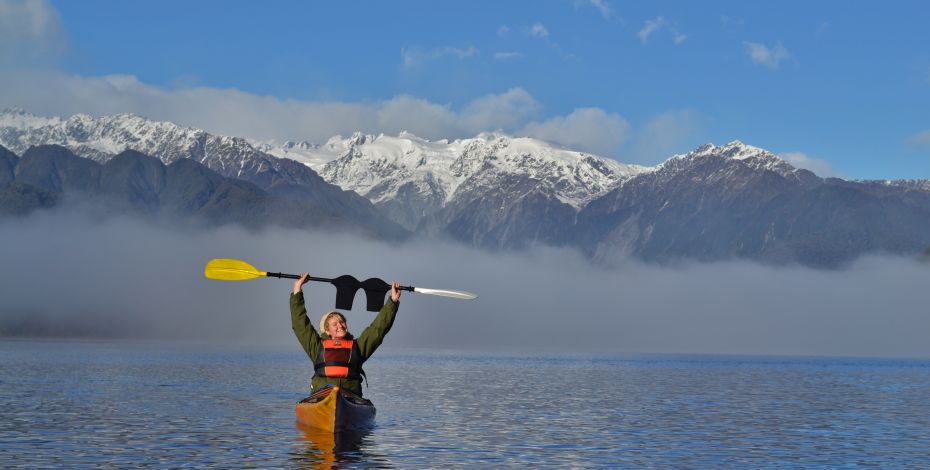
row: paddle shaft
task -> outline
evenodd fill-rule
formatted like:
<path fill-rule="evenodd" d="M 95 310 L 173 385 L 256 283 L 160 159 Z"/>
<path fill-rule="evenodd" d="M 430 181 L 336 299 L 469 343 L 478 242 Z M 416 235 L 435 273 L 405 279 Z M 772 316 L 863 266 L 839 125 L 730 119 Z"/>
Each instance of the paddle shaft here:
<path fill-rule="evenodd" d="M 272 277 L 292 279 L 299 279 L 301 276 L 292 274 L 267 272 L 266 275 L 268 277 Z M 332 282 L 333 279 L 310 276 L 307 277 L 308 281 L 327 282 Z M 414 291 L 415 287 L 411 286 L 398 286 L 398 289 L 404 291 Z"/>

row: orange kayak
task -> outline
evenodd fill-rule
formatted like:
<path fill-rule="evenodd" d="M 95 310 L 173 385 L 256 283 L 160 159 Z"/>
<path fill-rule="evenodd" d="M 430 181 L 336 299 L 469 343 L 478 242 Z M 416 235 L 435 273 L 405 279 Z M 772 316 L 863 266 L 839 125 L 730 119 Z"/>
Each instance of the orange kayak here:
<path fill-rule="evenodd" d="M 304 427 L 326 432 L 334 432 L 355 431 L 368 429 L 373 426 L 376 411 L 374 406 L 370 401 L 337 386 L 321 389 L 309 397 L 302 400 L 296 404 L 296 413 L 298 422 Z"/>

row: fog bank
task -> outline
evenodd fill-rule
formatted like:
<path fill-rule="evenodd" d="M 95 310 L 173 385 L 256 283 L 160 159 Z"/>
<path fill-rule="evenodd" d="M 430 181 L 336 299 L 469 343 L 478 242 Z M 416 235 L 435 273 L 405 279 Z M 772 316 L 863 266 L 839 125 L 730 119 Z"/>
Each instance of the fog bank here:
<path fill-rule="evenodd" d="M 414 286 L 468 290 L 481 295 L 473 302 L 404 292 L 398 318 L 384 346 L 478 350 L 485 349 L 560 353 L 589 352 L 770 354 L 930 357 L 927 280 L 930 266 L 908 259 L 880 257 L 864 258 L 844 271 L 821 271 L 800 267 L 776 268 L 745 262 L 690 264 L 668 269 L 625 260 L 610 268 L 594 267 L 573 251 L 544 248 L 510 254 L 490 253 L 439 241 L 413 241 L 394 246 L 343 234 L 274 229 L 254 233 L 230 227 L 206 231 L 189 231 L 125 218 L 95 222 L 58 210 L 0 222 L 3 296 L 0 300 L 0 325 L 10 325 L 27 318 L 49 325 L 80 325 L 130 336 L 189 339 L 237 344 L 268 344 L 298 347 L 291 331 L 287 300 L 293 281 L 267 278 L 236 282 L 205 280 L 202 267 L 212 258 L 244 259 L 264 271 L 306 272 L 326 278 L 349 273 L 359 279 L 377 277 Z M 311 282 L 305 289 L 313 322 L 335 303 L 335 287 Z M 348 316 L 350 331 L 358 334 L 376 314 L 364 311 L 364 295 L 360 291 Z"/>

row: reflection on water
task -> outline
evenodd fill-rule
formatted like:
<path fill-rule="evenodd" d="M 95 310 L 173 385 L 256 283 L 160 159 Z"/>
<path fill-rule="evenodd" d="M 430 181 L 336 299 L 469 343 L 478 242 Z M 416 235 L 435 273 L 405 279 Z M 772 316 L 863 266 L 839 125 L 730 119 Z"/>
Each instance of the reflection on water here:
<path fill-rule="evenodd" d="M 323 469 L 343 467 L 348 465 L 374 461 L 374 456 L 365 452 L 365 439 L 371 434 L 370 430 L 355 432 L 345 432 L 333 433 L 321 432 L 305 426 L 298 421 L 295 425 L 300 432 L 300 438 L 306 442 L 305 452 L 299 463 L 315 468 Z"/>
<path fill-rule="evenodd" d="M 370 386 L 364 393 L 379 408 L 375 429 L 359 435 L 320 435 L 295 426 L 294 403 L 306 396 L 312 366 L 299 348 L 285 353 L 183 351 L 118 343 L 0 341 L 0 468 L 53 466 L 168 467 L 195 466 L 281 468 L 562 466 L 567 467 L 824 467 L 852 466 L 928 468 L 927 431 L 930 427 L 930 361 L 906 360 L 701 357 L 514 357 L 381 351 L 366 365 Z"/>

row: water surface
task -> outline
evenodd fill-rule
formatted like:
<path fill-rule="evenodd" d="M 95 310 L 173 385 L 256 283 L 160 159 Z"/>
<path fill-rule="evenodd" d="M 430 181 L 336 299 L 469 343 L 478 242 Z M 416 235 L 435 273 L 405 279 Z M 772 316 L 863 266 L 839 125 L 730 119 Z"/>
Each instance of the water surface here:
<path fill-rule="evenodd" d="M 370 433 L 334 438 L 302 432 L 295 424 L 293 405 L 307 394 L 311 365 L 302 351 L 268 352 L 193 349 L 119 342 L 36 341 L 0 340 L 0 467 L 76 466 L 237 467 L 320 467 L 336 461 L 340 467 L 540 466 L 561 467 L 855 467 L 918 468 L 930 465 L 930 360 L 677 356 L 649 357 L 525 357 L 381 349 L 365 366 L 371 383 L 364 394 L 378 406 L 377 425 Z"/>

